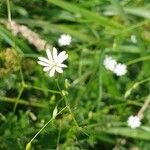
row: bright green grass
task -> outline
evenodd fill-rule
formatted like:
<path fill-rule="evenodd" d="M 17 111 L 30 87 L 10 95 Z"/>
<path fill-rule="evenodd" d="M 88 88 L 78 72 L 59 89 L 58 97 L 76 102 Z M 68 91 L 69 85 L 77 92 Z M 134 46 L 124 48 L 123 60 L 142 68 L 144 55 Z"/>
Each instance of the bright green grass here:
<path fill-rule="evenodd" d="M 150 108 L 145 111 L 141 127 L 137 129 L 132 129 L 127 126 L 127 120 L 130 115 L 136 115 L 144 103 L 150 93 L 150 10 L 150 2 L 142 0 L 129 1 L 123 0 L 122 1 L 116 0 L 112 1 L 100 0 L 43 0 L 10 1 L 10 6 L 9 8 L 5 0 L 1 0 L 0 3 L 0 150 L 22 150 L 26 148 L 28 150 L 50 150 L 54 149 L 61 150 L 110 150 L 116 147 L 116 150 L 126 150 L 136 148 L 140 150 L 149 150 L 150 146 Z M 38 56 L 46 56 L 45 52 L 38 52 L 36 48 L 21 36 L 15 36 L 2 24 L 9 19 L 15 20 L 18 24 L 24 24 L 38 34 L 50 44 L 58 48 L 60 51 L 65 50 L 69 55 L 67 62 L 68 67 L 62 75 L 58 75 L 54 78 L 51 78 L 41 70 L 43 68 L 36 63 Z M 103 63 L 106 54 L 111 56 L 121 63 L 125 63 L 128 67 L 128 71 L 126 75 L 119 77 L 104 68 Z M 58 47 L 57 40 L 61 33 L 67 33 L 71 35 L 73 39 L 71 46 L 62 47 Z M 11 48 L 17 52 L 17 59 L 9 57 L 9 54 L 5 55 L 6 48 Z M 131 42 L 130 36 L 134 34 L 137 38 L 137 44 Z M 6 67 L 6 63 L 10 58 L 10 62 Z M 13 67 L 13 63 L 18 64 Z M 120 141 L 125 141 L 122 145 Z"/>

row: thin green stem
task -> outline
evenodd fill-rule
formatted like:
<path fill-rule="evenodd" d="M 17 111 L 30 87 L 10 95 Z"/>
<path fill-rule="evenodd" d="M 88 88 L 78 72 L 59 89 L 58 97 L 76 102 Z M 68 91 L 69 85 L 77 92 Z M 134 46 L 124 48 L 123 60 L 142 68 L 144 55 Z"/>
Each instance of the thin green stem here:
<path fill-rule="evenodd" d="M 25 84 L 24 77 L 21 65 L 20 66 L 20 62 L 18 62 L 19 67 L 20 75 L 22 81 L 21 81 L 24 87 Z"/>
<path fill-rule="evenodd" d="M 45 89 L 43 89 L 43 88 L 31 85 L 29 85 L 25 84 L 25 88 L 38 90 L 41 91 L 46 92 L 44 91 L 57 94 L 61 94 L 61 92 L 53 90 Z"/>
<path fill-rule="evenodd" d="M 25 58 L 36 58 L 42 55 L 37 54 L 22 54 L 22 57 Z"/>
<path fill-rule="evenodd" d="M 22 86 L 22 88 L 20 90 L 15 103 L 13 110 L 13 112 L 15 112 L 20 98 L 23 92 L 24 88 L 24 86 Z"/>
<path fill-rule="evenodd" d="M 145 20 L 139 23 L 137 23 L 128 27 L 124 29 L 120 32 L 120 31 L 115 33 L 116 37 L 118 35 L 120 35 L 132 32 L 134 30 L 139 28 L 144 25 L 149 24 L 150 20 Z"/>
<path fill-rule="evenodd" d="M 150 56 L 143 56 L 145 57 L 141 57 L 130 61 L 125 64 L 130 65 L 143 61 L 145 61 L 150 60 Z"/>
<path fill-rule="evenodd" d="M 103 94 L 105 98 L 116 99 L 114 100 L 119 101 L 125 103 L 125 105 L 129 105 L 140 106 L 141 108 L 142 104 L 142 103 L 129 99 L 127 99 L 120 97 L 112 95 L 108 93 L 105 93 Z M 139 101 L 139 100 L 138 99 L 138 101 Z"/>
<path fill-rule="evenodd" d="M 84 132 L 80 126 L 78 124 L 78 122 L 77 122 L 71 109 L 66 97 L 62 92 L 61 88 L 60 87 L 57 79 L 55 79 L 57 86 L 60 91 L 63 98 L 65 102 L 65 104 L 74 122 L 79 131 L 80 131 L 87 136 L 88 136 L 88 134 Z"/>
<path fill-rule="evenodd" d="M 8 17 L 8 21 L 11 22 L 11 15 L 10 2 L 11 1 L 7 0 L 7 9 Z"/>
<path fill-rule="evenodd" d="M 42 131 L 47 125 L 55 119 L 56 118 L 51 118 L 42 128 L 38 131 L 30 141 L 29 143 L 33 143 L 32 142 Z M 56 115 L 57 116 L 63 111 L 67 108 L 65 106 L 63 109 L 59 111 Z"/>
<path fill-rule="evenodd" d="M 18 104 L 22 104 L 23 105 L 36 107 L 45 108 L 47 107 L 47 105 L 39 103 L 31 102 L 25 101 L 27 100 L 18 99 Z M 0 96 L 0 101 L 14 103 L 16 103 L 16 99 L 7 97 Z"/>
<path fill-rule="evenodd" d="M 138 85 L 142 84 L 148 81 L 150 81 L 150 77 L 147 78 L 141 81 L 137 82 Z"/>
<path fill-rule="evenodd" d="M 99 61 L 99 65 L 98 63 L 99 68 L 97 69 L 99 69 L 98 74 L 99 78 L 98 79 L 98 93 L 97 106 L 97 111 L 99 109 L 101 100 L 102 100 L 102 94 L 103 90 L 102 87 L 103 89 L 102 84 L 103 81 L 102 80 L 102 75 L 103 61 L 104 56 L 105 52 L 106 51 L 102 50 L 100 56 Z"/>
<path fill-rule="evenodd" d="M 127 100 L 127 104 L 130 105 L 138 106 L 141 107 L 142 105 L 142 103 L 136 102 L 133 100 Z"/>
<path fill-rule="evenodd" d="M 138 87 L 140 85 L 146 82 L 150 81 L 150 77 L 147 78 L 138 82 L 134 83 L 132 87 L 125 92 L 124 97 L 126 98 L 130 95 L 132 91 Z"/>
<path fill-rule="evenodd" d="M 59 144 L 61 132 L 61 122 L 59 122 L 58 137 L 57 140 L 57 145 L 56 150 L 59 150 Z"/>
<path fill-rule="evenodd" d="M 66 96 L 64 94 L 63 95 L 61 91 L 62 91 L 60 87 L 57 79 L 55 79 L 58 89 L 59 89 L 62 96 L 65 101 L 66 106 L 68 109 L 72 117 L 72 118 L 74 121 L 77 127 L 79 128 L 79 126 L 73 114 L 68 102 Z"/>

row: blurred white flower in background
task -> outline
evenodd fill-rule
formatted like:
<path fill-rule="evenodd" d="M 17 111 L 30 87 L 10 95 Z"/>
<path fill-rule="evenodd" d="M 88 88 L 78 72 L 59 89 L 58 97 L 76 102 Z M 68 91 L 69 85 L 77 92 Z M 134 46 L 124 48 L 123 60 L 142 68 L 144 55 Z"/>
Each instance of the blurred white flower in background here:
<path fill-rule="evenodd" d="M 128 119 L 127 124 L 128 122 L 128 126 L 134 129 L 140 127 L 141 123 L 140 118 L 137 116 L 130 116 Z"/>
<path fill-rule="evenodd" d="M 117 63 L 117 61 L 111 57 L 110 56 L 106 56 L 103 62 L 103 64 L 107 70 L 109 70 L 116 74 L 117 76 L 121 76 L 126 74 L 127 72 L 127 66 L 125 64 Z"/>
<path fill-rule="evenodd" d="M 127 72 L 127 68 L 125 64 L 118 63 L 118 65 L 117 63 L 113 71 L 117 76 L 121 76 L 126 74 Z"/>
<path fill-rule="evenodd" d="M 58 43 L 61 47 L 62 46 L 70 45 L 72 40 L 72 37 L 68 34 L 63 34 L 59 37 L 58 42 Z"/>
<path fill-rule="evenodd" d="M 117 63 L 118 62 L 111 57 L 110 56 L 106 56 L 103 63 L 106 69 L 112 71 L 113 71 Z"/>
<path fill-rule="evenodd" d="M 131 42 L 135 44 L 137 43 L 137 39 L 135 35 L 131 35 Z"/>
<path fill-rule="evenodd" d="M 68 67 L 64 64 L 63 65 L 63 61 L 65 61 L 68 57 L 68 53 L 67 55 L 65 51 L 63 51 L 58 54 L 57 49 L 55 48 L 53 48 L 52 52 L 48 49 L 46 49 L 47 57 L 49 58 L 42 57 L 38 57 L 39 61 L 37 63 L 43 66 L 43 68 L 44 66 L 43 71 L 48 72 L 49 72 L 49 76 L 52 77 L 55 75 L 55 72 L 62 73 L 63 73 L 63 68 L 64 68 Z"/>

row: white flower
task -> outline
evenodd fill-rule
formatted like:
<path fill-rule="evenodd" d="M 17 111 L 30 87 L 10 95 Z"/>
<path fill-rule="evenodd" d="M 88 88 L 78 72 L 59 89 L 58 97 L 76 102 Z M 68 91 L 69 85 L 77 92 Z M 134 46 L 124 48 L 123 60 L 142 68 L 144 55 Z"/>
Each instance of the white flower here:
<path fill-rule="evenodd" d="M 136 44 L 137 43 L 137 39 L 135 35 L 131 35 L 131 39 L 132 43 Z"/>
<path fill-rule="evenodd" d="M 70 44 L 72 39 L 70 35 L 68 34 L 62 34 L 58 40 L 58 44 L 61 46 L 71 45 Z"/>
<path fill-rule="evenodd" d="M 124 64 L 118 63 L 115 67 L 113 71 L 117 76 L 121 76 L 126 74 L 127 72 L 127 66 Z"/>
<path fill-rule="evenodd" d="M 116 74 L 117 76 L 121 76 L 125 74 L 126 74 L 127 70 L 127 66 L 125 64 L 117 63 L 117 61 L 111 57 L 110 56 L 106 56 L 104 60 L 103 64 L 107 70 L 109 70 Z"/>
<path fill-rule="evenodd" d="M 47 57 L 49 58 L 42 57 L 38 57 L 39 61 L 37 63 L 43 66 L 43 68 L 44 66 L 43 71 L 48 72 L 49 72 L 49 76 L 52 77 L 54 76 L 55 72 L 55 71 L 59 73 L 63 73 L 63 69 L 61 68 L 65 68 L 67 67 L 64 63 L 63 65 L 63 61 L 65 61 L 68 57 L 68 53 L 67 55 L 65 51 L 63 51 L 58 54 L 56 53 L 58 53 L 56 47 L 55 49 L 54 47 L 52 52 L 48 49 L 46 49 Z"/>
<path fill-rule="evenodd" d="M 137 116 L 130 116 L 128 119 L 127 123 L 129 124 L 127 125 L 134 129 L 140 127 L 141 123 L 140 118 Z"/>
<path fill-rule="evenodd" d="M 117 63 L 116 60 L 115 60 L 111 57 L 110 56 L 106 56 L 103 63 L 106 69 L 111 70 L 109 71 L 113 71 Z"/>

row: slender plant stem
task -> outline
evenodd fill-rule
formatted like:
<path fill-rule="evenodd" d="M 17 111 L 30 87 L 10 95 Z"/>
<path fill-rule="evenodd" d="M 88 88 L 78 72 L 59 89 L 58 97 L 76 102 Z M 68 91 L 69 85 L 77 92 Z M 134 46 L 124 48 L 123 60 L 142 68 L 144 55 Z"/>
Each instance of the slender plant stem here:
<path fill-rule="evenodd" d="M 142 61 L 146 61 L 150 60 L 150 56 L 143 56 L 145 57 L 141 57 L 130 61 L 126 63 L 128 66 Z"/>
<path fill-rule="evenodd" d="M 10 2 L 11 1 L 7 0 L 7 9 L 8 17 L 8 21 L 11 22 L 11 15 Z"/>
<path fill-rule="evenodd" d="M 135 83 L 132 87 L 125 92 L 124 96 L 125 98 L 129 97 L 129 96 L 134 89 L 135 89 L 140 85 L 146 82 L 150 81 L 150 77 L 149 77 L 145 79 Z"/>
<path fill-rule="evenodd" d="M 47 125 L 55 119 L 56 118 L 51 118 L 42 128 L 38 131 L 30 141 L 29 143 L 33 143 L 32 142 L 41 132 Z M 65 107 L 57 113 L 56 116 L 60 114 L 60 113 L 66 109 L 66 107 Z"/>
<path fill-rule="evenodd" d="M 120 35 L 127 33 L 133 32 L 131 31 L 139 28 L 143 26 L 144 25 L 149 24 L 150 20 L 145 20 L 139 23 L 137 23 L 128 27 L 124 29 L 120 32 L 120 31 L 116 33 L 115 32 L 115 36 Z"/>
<path fill-rule="evenodd" d="M 99 82 L 98 87 L 99 85 L 98 89 L 98 93 L 97 106 L 97 110 L 99 110 L 100 105 L 102 98 L 103 89 L 102 84 L 103 80 L 102 82 L 102 71 L 103 59 L 105 52 L 106 51 L 102 50 L 100 56 L 99 61 L 99 65 L 98 63 L 99 67 L 99 69 L 98 76 L 99 74 L 98 84 Z"/>
<path fill-rule="evenodd" d="M 29 102 L 25 100 L 19 99 L 18 98 L 18 103 L 23 105 L 36 107 L 45 108 L 48 106 L 40 103 L 30 102 Z M 14 103 L 16 103 L 16 99 L 7 97 L 0 96 L 0 101 Z"/>
<path fill-rule="evenodd" d="M 140 119 L 143 119 L 144 115 L 144 113 L 150 104 L 150 95 L 149 95 L 145 102 L 139 111 L 137 115 Z"/>
<path fill-rule="evenodd" d="M 61 132 L 61 120 L 59 123 L 58 136 L 57 141 L 57 145 L 56 150 L 59 150 L 59 144 Z"/>
<path fill-rule="evenodd" d="M 55 80 L 58 88 L 62 96 L 65 101 L 66 106 L 68 109 L 72 117 L 72 118 L 74 121 L 77 127 L 79 128 L 79 126 L 73 114 L 68 102 L 66 97 L 63 93 L 62 95 L 62 91 L 60 87 L 57 79 Z"/>
<path fill-rule="evenodd" d="M 18 62 L 19 67 L 20 75 L 22 81 L 21 81 L 23 85 L 24 87 L 25 85 L 24 77 L 22 69 L 20 62 Z"/>
<path fill-rule="evenodd" d="M 19 102 L 19 100 L 23 92 L 24 88 L 24 86 L 21 87 L 23 88 L 21 88 L 17 97 L 16 100 L 13 110 L 13 112 L 15 112 L 18 104 Z"/>
<path fill-rule="evenodd" d="M 25 84 L 25 88 L 27 88 L 31 89 L 29 88 L 33 89 L 45 92 L 46 91 L 51 93 L 60 94 L 62 93 L 54 90 L 44 89 L 43 88 L 31 85 L 29 85 Z"/>
<path fill-rule="evenodd" d="M 79 131 L 80 131 L 87 136 L 90 136 L 88 134 L 84 132 L 80 126 L 79 126 L 77 121 L 76 120 L 72 111 L 67 100 L 67 98 L 62 92 L 61 88 L 60 87 L 57 79 L 55 79 L 58 89 L 59 89 L 62 96 L 65 102 L 65 104 L 74 122 Z"/>

